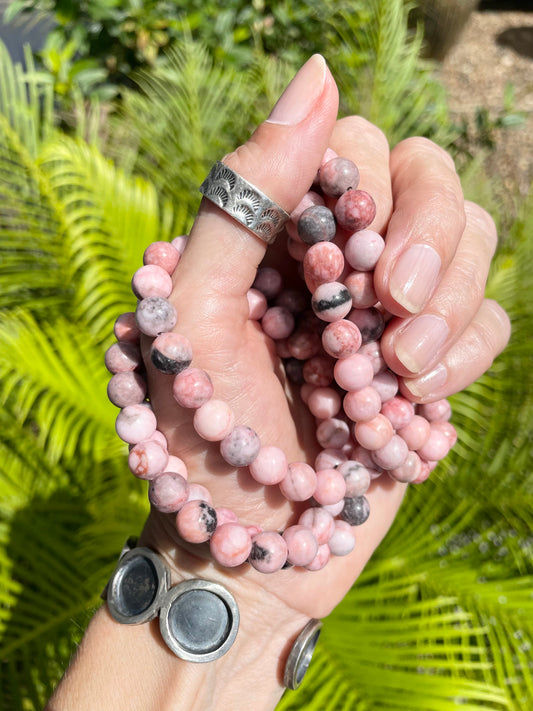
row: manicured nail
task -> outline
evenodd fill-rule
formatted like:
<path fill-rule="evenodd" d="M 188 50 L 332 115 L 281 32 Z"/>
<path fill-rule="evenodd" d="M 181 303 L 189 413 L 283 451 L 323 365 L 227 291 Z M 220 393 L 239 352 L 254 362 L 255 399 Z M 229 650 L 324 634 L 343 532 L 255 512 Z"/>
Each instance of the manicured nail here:
<path fill-rule="evenodd" d="M 327 65 L 324 58 L 320 54 L 315 54 L 304 64 L 292 80 L 276 104 L 267 120 L 270 123 L 286 125 L 294 125 L 305 119 L 312 109 L 323 90 L 325 82 Z"/>
<path fill-rule="evenodd" d="M 422 398 L 436 392 L 440 388 L 447 382 L 448 374 L 446 367 L 440 364 L 427 374 L 419 378 L 413 379 L 404 378 L 404 385 L 413 396 Z"/>
<path fill-rule="evenodd" d="M 413 244 L 398 259 L 390 277 L 390 291 L 393 298 L 411 313 L 418 313 L 424 306 L 435 289 L 437 279 L 441 266 L 441 260 L 439 255 L 431 246 L 423 244 Z"/>
<path fill-rule="evenodd" d="M 406 368 L 413 373 L 423 371 L 436 356 L 448 337 L 449 331 L 447 323 L 442 317 L 431 314 L 424 314 L 412 320 L 402 332 L 396 338 L 394 348 L 397 357 Z"/>

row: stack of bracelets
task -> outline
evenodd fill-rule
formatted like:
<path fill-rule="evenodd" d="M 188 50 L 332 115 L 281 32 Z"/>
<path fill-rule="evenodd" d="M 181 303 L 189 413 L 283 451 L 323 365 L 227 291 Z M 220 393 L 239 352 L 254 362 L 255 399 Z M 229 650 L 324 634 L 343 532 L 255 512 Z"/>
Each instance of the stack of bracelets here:
<path fill-rule="evenodd" d="M 115 324 L 116 343 L 107 350 L 105 363 L 112 376 L 108 388 L 109 399 L 121 409 L 116 422 L 117 433 L 130 447 L 128 462 L 133 475 L 149 481 L 149 502 L 161 512 L 175 515 L 177 533 L 187 543 L 209 543 L 213 558 L 222 566 L 235 567 L 247 562 L 263 574 L 294 566 L 320 571 L 332 556 L 349 555 L 355 544 L 352 527 L 365 523 L 370 511 L 366 493 L 372 480 L 385 474 L 400 482 L 421 483 L 456 442 L 456 432 L 448 420 L 452 411 L 446 399 L 419 406 L 398 393 L 398 378 L 386 365 L 380 350 L 380 338 L 390 316 L 378 301 L 373 283 L 373 271 L 385 245 L 382 236 L 367 228 L 375 217 L 375 204 L 369 193 L 357 189 L 360 174 L 354 163 L 327 150 L 315 183 L 287 222 L 287 253 L 301 264 L 301 288 L 284 290 L 280 273 L 271 267 L 260 268 L 252 288 L 248 291 L 249 317 L 259 322 L 265 334 L 274 340 L 288 379 L 300 389 L 300 397 L 316 420 L 316 440 L 322 449 L 314 462 L 288 462 L 284 452 L 271 442 L 262 443 L 256 431 L 236 421 L 230 405 L 214 396 L 216 388 L 206 370 L 195 368 L 190 340 L 173 331 L 179 317 L 169 300 L 173 275 L 188 238 L 150 244 L 144 255 L 144 265 L 133 275 L 132 288 L 139 301 L 135 312 L 120 315 Z M 248 467 L 251 478 L 264 486 L 277 486 L 289 502 L 309 503 L 296 523 L 279 532 L 240 524 L 235 514 L 227 508 L 215 507 L 207 488 L 189 481 L 185 462 L 170 453 L 149 402 L 139 342 L 142 334 L 153 339 L 150 351 L 151 363 L 164 374 L 174 374 L 173 393 L 177 407 L 193 410 L 194 429 L 207 442 L 220 442 L 220 456 L 234 468 Z M 218 184 L 224 184 L 224 168 L 222 164 Z"/>

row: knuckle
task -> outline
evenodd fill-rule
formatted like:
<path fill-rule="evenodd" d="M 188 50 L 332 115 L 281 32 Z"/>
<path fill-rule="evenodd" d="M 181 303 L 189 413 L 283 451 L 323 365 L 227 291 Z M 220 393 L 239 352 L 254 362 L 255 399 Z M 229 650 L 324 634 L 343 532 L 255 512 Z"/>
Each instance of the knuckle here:
<path fill-rule="evenodd" d="M 364 144 L 377 153 L 388 155 L 389 151 L 389 143 L 383 131 L 366 119 L 360 116 L 350 116 L 338 120 L 334 130 L 334 137 L 335 145 L 340 146 L 352 142 L 364 135 Z"/>
<path fill-rule="evenodd" d="M 455 173 L 455 165 L 453 160 L 449 154 L 443 149 L 432 141 L 424 137 L 409 137 L 398 143 L 394 150 L 402 160 L 411 160 L 421 156 L 435 158 L 442 162 Z"/>

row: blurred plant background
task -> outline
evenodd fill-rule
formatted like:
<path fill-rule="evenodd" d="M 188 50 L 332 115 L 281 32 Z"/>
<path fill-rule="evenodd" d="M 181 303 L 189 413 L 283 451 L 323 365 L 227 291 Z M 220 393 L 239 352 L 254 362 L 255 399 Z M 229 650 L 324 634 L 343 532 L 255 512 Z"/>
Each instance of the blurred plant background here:
<path fill-rule="evenodd" d="M 411 134 L 428 136 L 452 152 L 458 160 L 468 196 L 483 203 L 498 220 L 502 239 L 489 282 L 489 294 L 503 304 L 513 319 L 512 343 L 487 374 L 452 402 L 460 445 L 422 488 L 412 487 L 391 531 L 347 598 L 327 621 L 314 661 L 302 689 L 285 694 L 279 709 L 445 711 L 455 708 L 530 711 L 533 706 L 532 654 L 533 614 L 533 477 L 531 466 L 533 397 L 531 319 L 533 194 L 515 205 L 512 215 L 502 213 L 495 181 L 484 174 L 483 157 L 491 148 L 491 121 L 516 122 L 511 100 L 495 120 L 480 112 L 480 132 L 474 136 L 450 119 L 445 96 L 429 62 L 421 58 L 422 29 L 409 27 L 409 7 L 401 0 L 341 0 L 262 2 L 191 0 L 184 4 L 161 0 L 101 0 L 78 3 L 55 0 L 14 0 L 7 4 L 6 19 L 54 17 L 42 50 L 34 57 L 28 49 L 24 66 L 14 64 L 0 45 L 0 545 L 0 708 L 10 711 L 40 710 L 61 675 L 96 605 L 126 536 L 140 529 L 147 510 L 144 486 L 127 472 L 124 448 L 114 434 L 115 409 L 107 402 L 103 353 L 111 342 L 115 316 L 135 307 L 128 283 L 148 243 L 187 232 L 200 200 L 196 189 L 214 159 L 241 142 L 265 115 L 301 61 L 316 50 L 325 55 L 341 88 L 343 113 L 359 112 L 381 126 L 393 143 Z"/>

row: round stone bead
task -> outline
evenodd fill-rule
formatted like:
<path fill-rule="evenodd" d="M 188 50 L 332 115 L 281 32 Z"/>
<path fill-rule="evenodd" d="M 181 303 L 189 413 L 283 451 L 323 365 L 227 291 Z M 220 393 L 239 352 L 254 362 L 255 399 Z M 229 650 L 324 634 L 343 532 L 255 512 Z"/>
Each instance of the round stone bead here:
<path fill-rule="evenodd" d="M 317 331 L 299 328 L 288 337 L 286 342 L 288 351 L 290 356 L 299 360 L 307 360 L 317 354 L 320 350 L 321 341 Z"/>
<path fill-rule="evenodd" d="M 297 224 L 298 234 L 304 243 L 311 245 L 323 241 L 330 241 L 335 237 L 336 231 L 336 225 L 334 216 L 331 210 L 325 206 L 315 205 L 306 209 L 301 215 Z"/>
<path fill-rule="evenodd" d="M 450 422 L 446 421 L 441 421 L 437 422 L 431 422 L 431 428 L 440 431 L 447 437 L 450 448 L 454 446 L 457 441 L 458 436 L 455 428 Z M 416 449 L 414 446 L 412 449 Z"/>
<path fill-rule="evenodd" d="M 390 470 L 402 466 L 406 461 L 409 451 L 406 443 L 399 435 L 394 434 L 386 444 L 382 447 L 372 451 L 372 458 L 378 466 L 385 470 Z"/>
<path fill-rule="evenodd" d="M 371 224 L 375 217 L 376 213 L 376 206 L 374 200 L 368 192 L 361 190 L 349 190 L 340 196 L 336 203 L 334 212 L 337 222 L 342 228 L 352 232 L 363 230 Z"/>
<path fill-rule="evenodd" d="M 312 531 L 307 527 L 300 525 L 294 525 L 287 528 L 282 534 L 288 548 L 287 559 L 292 565 L 304 567 L 310 564 L 315 557 L 318 551 L 318 543 Z"/>
<path fill-rule="evenodd" d="M 395 396 L 382 405 L 381 411 L 389 420 L 395 430 L 399 430 L 409 424 L 412 420 L 414 416 L 414 408 L 413 404 L 403 397 L 399 396 Z"/>
<path fill-rule="evenodd" d="M 296 385 L 302 385 L 304 381 L 304 365 L 303 361 L 294 358 L 290 358 L 284 362 L 284 366 L 285 372 L 289 380 Z"/>
<path fill-rule="evenodd" d="M 246 426 L 238 425 L 220 442 L 220 451 L 223 458 L 227 463 L 235 467 L 244 467 L 250 465 L 257 456 L 260 450 L 261 445 L 259 437 L 255 431 L 251 428 Z"/>
<path fill-rule="evenodd" d="M 321 570 L 326 566 L 330 559 L 331 554 L 328 544 L 323 544 L 319 545 L 317 553 L 315 557 L 312 562 L 305 566 L 306 569 L 310 571 L 317 571 Z"/>
<path fill-rule="evenodd" d="M 175 473 L 180 475 L 183 479 L 188 479 L 188 472 L 184 461 L 178 457 L 174 455 L 169 455 L 167 464 L 164 470 L 168 473 Z"/>
<path fill-rule="evenodd" d="M 345 521 L 339 520 L 335 522 L 335 529 L 332 536 L 328 542 L 328 546 L 332 555 L 339 556 L 344 556 L 350 554 L 355 546 L 355 539 L 350 524 Z"/>
<path fill-rule="evenodd" d="M 304 276 L 307 286 L 310 292 L 314 292 L 319 285 L 337 280 L 343 272 L 344 266 L 344 257 L 340 248 L 332 242 L 320 242 L 311 246 L 307 251 L 303 260 Z"/>
<path fill-rule="evenodd" d="M 319 180 L 322 191 L 329 197 L 338 198 L 348 190 L 355 190 L 359 183 L 359 171 L 356 165 L 350 159 L 341 157 L 336 157 L 321 166 L 319 170 Z"/>
<path fill-rule="evenodd" d="M 349 460 L 340 464 L 337 470 L 344 478 L 346 486 L 346 497 L 352 498 L 364 495 L 367 491 L 370 485 L 371 479 L 368 470 L 364 465 L 357 461 Z"/>
<path fill-rule="evenodd" d="M 252 286 L 256 289 L 263 293 L 267 300 L 270 300 L 278 296 L 282 289 L 283 284 L 281 275 L 278 270 L 270 267 L 262 267 L 257 270 L 257 274 Z"/>
<path fill-rule="evenodd" d="M 346 491 L 346 483 L 341 473 L 336 469 L 327 469 L 316 472 L 317 481 L 315 490 L 313 495 L 315 500 L 320 504 L 325 505 L 331 505 L 336 503 L 344 498 Z"/>
<path fill-rule="evenodd" d="M 324 199 L 321 195 L 314 191 L 308 191 L 297 206 L 292 212 L 290 216 L 291 222 L 296 225 L 303 212 L 308 208 L 317 205 L 325 205 Z"/>
<path fill-rule="evenodd" d="M 238 523 L 238 518 L 236 514 L 230 509 L 223 507 L 216 508 L 217 520 L 217 525 L 220 526 L 226 523 Z"/>
<path fill-rule="evenodd" d="M 196 544 L 206 542 L 216 530 L 217 524 L 216 510 L 205 501 L 197 500 L 189 500 L 181 508 L 176 517 L 176 526 L 178 534 L 187 542 Z"/>
<path fill-rule="evenodd" d="M 309 396 L 307 405 L 311 413 L 316 417 L 322 419 L 332 418 L 339 412 L 341 404 L 340 396 L 333 388 L 327 387 L 316 387 Z"/>
<path fill-rule="evenodd" d="M 307 405 L 310 395 L 315 388 L 312 384 L 303 382 L 305 383 L 301 385 L 300 392 L 300 396 L 303 403 Z"/>
<path fill-rule="evenodd" d="M 360 445 L 358 443 L 353 449 L 350 459 L 351 461 L 355 461 L 361 464 L 369 471 L 371 478 L 374 478 L 371 473 L 371 469 L 379 469 L 372 459 L 371 451 Z"/>
<path fill-rule="evenodd" d="M 419 415 L 413 415 L 413 416 L 409 423 L 403 427 L 398 429 L 397 434 L 402 437 L 410 450 L 418 450 L 424 445 L 428 438 L 431 430 L 430 423 L 423 417 Z"/>
<path fill-rule="evenodd" d="M 447 421 L 451 416 L 451 407 L 449 403 L 445 398 L 431 403 L 427 403 L 419 406 L 418 413 L 431 422 L 442 421 Z"/>
<path fill-rule="evenodd" d="M 360 496 L 351 498 L 347 497 L 344 501 L 344 507 L 341 514 L 342 519 L 352 526 L 362 524 L 368 519 L 370 512 L 370 506 L 368 501 L 365 496 Z"/>
<path fill-rule="evenodd" d="M 255 525 L 249 525 L 245 527 L 249 534 L 251 538 L 257 534 L 262 532 L 263 531 L 262 527 Z"/>
<path fill-rule="evenodd" d="M 308 250 L 309 246 L 303 242 L 295 239 L 289 238 L 287 242 L 287 248 L 288 254 L 296 261 L 302 263 Z"/>
<path fill-rule="evenodd" d="M 315 470 L 318 471 L 325 469 L 334 468 L 338 467 L 341 463 L 346 462 L 348 458 L 344 452 L 340 449 L 326 448 L 318 454 L 315 460 Z"/>
<path fill-rule="evenodd" d="M 385 370 L 386 368 L 386 364 L 382 354 L 379 341 L 372 341 L 365 343 L 364 341 L 358 352 L 360 355 L 364 355 L 370 359 L 372 363 L 373 371 L 375 375 Z"/>
<path fill-rule="evenodd" d="M 176 247 L 171 243 L 163 241 L 156 241 L 148 246 L 145 251 L 143 257 L 143 261 L 144 265 L 156 265 L 162 268 L 170 275 L 172 275 L 180 259 L 180 253 Z"/>
<path fill-rule="evenodd" d="M 343 420 L 336 418 L 328 418 L 320 423 L 316 430 L 316 438 L 319 445 L 325 449 L 340 449 L 348 443 L 350 436 L 350 429 L 347 423 Z"/>
<path fill-rule="evenodd" d="M 384 317 L 378 309 L 373 307 L 361 309 L 353 309 L 348 316 L 349 320 L 358 327 L 361 334 L 363 344 L 378 341 L 384 331 L 385 325 Z"/>
<path fill-rule="evenodd" d="M 167 374 L 178 374 L 190 366 L 192 358 L 192 347 L 190 341 L 185 337 L 180 334 L 172 332 L 165 332 L 156 337 L 151 346 L 150 355 L 153 365 L 161 372 Z"/>
<path fill-rule="evenodd" d="M 305 501 L 312 497 L 316 487 L 317 479 L 315 471 L 307 464 L 303 462 L 296 462 L 289 464 L 288 471 L 284 479 L 280 482 L 279 486 L 282 493 L 289 501 Z"/>
<path fill-rule="evenodd" d="M 431 426 L 429 436 L 425 443 L 417 451 L 417 452 L 421 458 L 427 461 L 438 461 L 444 458 L 448 453 L 450 448 L 450 444 L 447 436 L 441 431 L 432 427 Z"/>
<path fill-rule="evenodd" d="M 304 511 L 300 516 L 298 520 L 299 524 L 311 529 L 315 536 L 319 545 L 321 545 L 328 542 L 335 529 L 335 521 L 332 515 L 322 507 L 312 507 Z"/>
<path fill-rule="evenodd" d="M 420 476 L 422 469 L 422 463 L 420 457 L 414 452 L 410 451 L 404 463 L 398 467 L 389 470 L 388 473 L 390 477 L 399 482 L 408 483 L 412 482 Z"/>
<path fill-rule="evenodd" d="M 178 512 L 183 505 L 187 502 L 189 485 L 185 479 L 177 473 L 171 472 L 163 472 L 150 482 L 148 494 L 151 504 L 158 510 L 164 513 L 173 513 Z"/>
<path fill-rule="evenodd" d="M 206 371 L 196 368 L 187 368 L 177 375 L 173 383 L 173 395 L 179 405 L 186 408 L 195 409 L 199 408 L 211 399 L 214 391 L 213 385 L 209 375 Z"/>
<path fill-rule="evenodd" d="M 138 369 L 142 362 L 141 354 L 138 346 L 131 343 L 123 342 L 112 344 L 107 350 L 105 354 L 104 360 L 106 367 L 111 373 L 128 372 Z"/>
<path fill-rule="evenodd" d="M 164 450 L 168 452 L 168 442 L 164 434 L 160 430 L 156 430 L 153 434 L 148 441 L 154 441 L 161 446 Z"/>
<path fill-rule="evenodd" d="M 286 338 L 293 332 L 295 323 L 293 314 L 286 308 L 275 306 L 267 309 L 261 321 L 261 325 L 265 334 L 275 340 Z"/>
<path fill-rule="evenodd" d="M 162 333 L 172 330 L 176 323 L 177 317 L 175 308 L 165 298 L 155 296 L 144 299 L 137 304 L 136 317 L 137 324 L 142 333 L 148 336 L 154 337 Z"/>
<path fill-rule="evenodd" d="M 233 412 L 229 406 L 223 401 L 215 399 L 211 399 L 196 410 L 193 419 L 193 425 L 197 433 L 204 439 L 208 441 L 221 441 L 230 433 L 233 428 L 235 418 Z"/>
<path fill-rule="evenodd" d="M 134 273 L 131 284 L 133 292 L 137 298 L 142 299 L 150 297 L 160 297 L 167 300 L 172 291 L 172 280 L 168 272 L 156 265 L 148 265 L 140 268 Z"/>
<path fill-rule="evenodd" d="M 432 470 L 428 462 L 421 460 L 421 472 L 419 476 L 414 480 L 410 483 L 414 484 L 418 484 L 422 483 L 428 479 Z"/>
<path fill-rule="evenodd" d="M 328 322 L 336 321 L 343 318 L 350 312 L 352 305 L 351 297 L 347 288 L 342 284 L 338 282 L 330 282 L 325 284 L 320 285 L 313 293 L 311 305 L 314 312 L 321 320 Z"/>
<path fill-rule="evenodd" d="M 280 534 L 274 531 L 265 531 L 257 534 L 252 537 L 252 546 L 249 559 L 252 566 L 261 573 L 274 573 L 281 569 L 286 563 L 288 550 L 286 541 Z"/>
<path fill-rule="evenodd" d="M 224 567 L 236 567 L 244 563 L 248 558 L 250 554 L 252 546 L 252 542 L 250 534 L 244 526 L 236 523 L 226 523 L 218 526 L 212 535 L 210 541 L 210 547 L 211 553 L 217 562 Z"/>
<path fill-rule="evenodd" d="M 265 485 L 271 485 L 280 483 L 286 477 L 288 470 L 288 464 L 286 456 L 280 448 L 270 445 L 261 447 L 255 459 L 250 463 L 249 468 L 250 473 L 253 479 L 259 483 Z"/>
<path fill-rule="evenodd" d="M 281 292 L 277 298 L 274 305 L 286 308 L 293 314 L 301 314 L 307 307 L 307 300 L 303 292 L 296 289 L 289 289 Z"/>
<path fill-rule="evenodd" d="M 384 403 L 394 397 L 398 391 L 398 378 L 394 373 L 387 369 L 376 374 L 373 379 L 372 384 L 380 396 L 382 402 Z"/>
<path fill-rule="evenodd" d="M 171 243 L 177 250 L 181 256 L 184 252 L 188 242 L 189 236 L 187 235 L 181 235 L 172 239 Z"/>
<path fill-rule="evenodd" d="M 279 339 L 275 342 L 276 352 L 279 358 L 283 359 L 287 359 L 291 358 L 291 354 L 288 348 L 288 339 Z"/>
<path fill-rule="evenodd" d="M 367 356 L 357 353 L 353 355 L 336 362 L 334 368 L 334 377 L 339 387 L 347 391 L 354 391 L 359 390 L 370 385 L 374 376 L 374 372 L 371 360 Z"/>
<path fill-rule="evenodd" d="M 365 422 L 371 420 L 378 415 L 382 406 L 381 399 L 375 389 L 370 385 L 358 390 L 348 392 L 344 398 L 343 403 L 344 412 L 353 422 Z"/>
<path fill-rule="evenodd" d="M 384 249 L 385 243 L 380 234 L 372 230 L 366 229 L 354 233 L 346 242 L 344 253 L 347 261 L 354 270 L 367 272 L 374 269 Z"/>
<path fill-rule="evenodd" d="M 325 510 L 333 516 L 334 518 L 341 514 L 344 504 L 344 499 L 334 504 L 320 506 Z"/>
<path fill-rule="evenodd" d="M 306 383 L 319 387 L 324 387 L 330 385 L 333 380 L 334 364 L 334 360 L 328 356 L 321 356 L 317 355 L 306 361 L 303 367 L 303 377 Z"/>
<path fill-rule="evenodd" d="M 364 309 L 372 307 L 377 303 L 378 298 L 374 288 L 373 276 L 373 272 L 368 272 L 352 271 L 344 278 L 344 284 L 350 294 L 352 301 L 352 305 L 354 309 Z"/>
<path fill-rule="evenodd" d="M 322 334 L 322 345 L 325 351 L 334 358 L 339 359 L 344 359 L 353 355 L 357 352 L 362 342 L 361 334 L 357 326 L 350 321 L 345 319 L 341 319 L 327 325 Z"/>
<path fill-rule="evenodd" d="M 395 433 L 389 420 L 379 413 L 378 415 L 369 421 L 356 423 L 354 427 L 354 436 L 358 443 L 368 450 L 373 451 L 384 447 L 390 440 Z"/>
<path fill-rule="evenodd" d="M 149 440 L 136 443 L 129 453 L 128 460 L 129 467 L 133 474 L 139 478 L 150 480 L 165 470 L 168 462 L 168 454 L 159 444 L 154 441 Z"/>
<path fill-rule="evenodd" d="M 146 384 L 144 378 L 137 373 L 133 372 L 118 372 L 110 380 L 107 387 L 107 394 L 110 401 L 118 407 L 122 408 L 130 405 L 142 403 L 146 396 Z"/>
<path fill-rule="evenodd" d="M 267 300 L 263 293 L 256 289 L 252 288 L 247 291 L 247 297 L 249 308 L 249 319 L 259 321 L 264 315 L 268 307 Z"/>
<path fill-rule="evenodd" d="M 211 494 L 208 489 L 204 486 L 200 484 L 191 483 L 189 486 L 189 492 L 187 501 L 202 501 L 208 503 L 211 507 L 213 503 Z"/>
<path fill-rule="evenodd" d="M 118 342 L 124 342 L 138 344 L 140 339 L 140 331 L 137 325 L 134 312 L 127 312 L 120 315 L 116 320 L 114 326 L 114 334 Z"/>
<path fill-rule="evenodd" d="M 116 431 L 119 437 L 125 442 L 131 444 L 136 444 L 150 438 L 156 430 L 157 426 L 156 417 L 150 408 L 144 405 L 137 404 L 127 406 L 121 410 L 116 419 Z"/>

